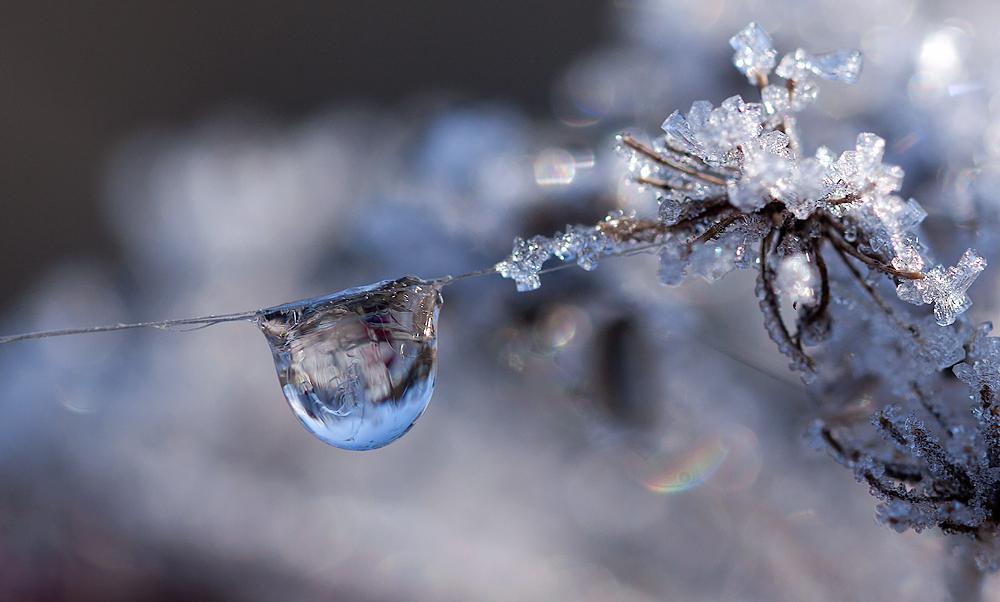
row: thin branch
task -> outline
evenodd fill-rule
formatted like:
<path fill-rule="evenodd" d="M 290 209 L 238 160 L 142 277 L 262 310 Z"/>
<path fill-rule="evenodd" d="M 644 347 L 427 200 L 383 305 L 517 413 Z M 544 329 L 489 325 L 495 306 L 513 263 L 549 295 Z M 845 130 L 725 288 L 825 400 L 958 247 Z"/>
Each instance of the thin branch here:
<path fill-rule="evenodd" d="M 894 317 L 893 311 L 878 294 L 849 260 L 843 249 L 839 245 L 834 245 L 835 250 L 856 279 L 869 294 L 875 302 L 885 314 Z M 834 238 L 828 237 L 832 242 Z"/>
<path fill-rule="evenodd" d="M 914 327 L 903 322 L 896 315 L 877 292 L 865 279 L 850 261 L 844 251 L 838 246 L 834 244 L 834 249 L 836 250 L 842 261 L 862 287 L 867 291 L 870 296 L 886 316 L 894 322 L 904 331 L 908 333 L 922 348 L 926 348 L 927 343 L 925 340 Z"/>
<path fill-rule="evenodd" d="M 693 240 L 687 243 L 688 249 L 697 244 L 705 243 L 721 235 L 728 226 L 732 224 L 745 214 L 739 211 L 736 211 L 724 217 L 714 224 L 705 232 Z"/>
<path fill-rule="evenodd" d="M 145 328 L 155 328 L 166 329 L 171 327 L 188 325 L 201 327 L 205 327 L 225 322 L 240 321 L 251 321 L 260 311 L 246 312 L 153 322 L 147 322 L 127 324 L 122 323 L 111 325 L 82 328 L 42 331 L 12 335 L 0 337 L 0 345 L 23 340 L 38 339 L 79 334 L 120 331 L 125 330 Z"/>
<path fill-rule="evenodd" d="M 457 276 L 447 276 L 430 281 L 432 283 L 442 287 L 447 286 L 456 282 L 467 279 L 481 276 L 496 272 L 497 266 L 495 265 L 490 267 Z"/>
<path fill-rule="evenodd" d="M 760 271 L 758 275 L 758 282 L 757 293 L 760 298 L 759 305 L 764 315 L 765 328 L 771 338 L 778 346 L 780 351 L 784 354 L 810 370 L 814 367 L 814 361 L 802 351 L 800 342 L 792 338 L 781 316 L 779 300 L 772 284 L 773 273 L 768 266 L 767 259 L 769 252 L 769 240 L 773 233 L 773 229 L 761 240 L 760 261 Z"/>
<path fill-rule="evenodd" d="M 839 232 L 835 235 L 830 235 L 830 229 L 828 229 L 828 238 L 833 245 L 872 268 L 892 276 L 903 279 L 912 280 L 919 280 L 925 277 L 922 273 L 911 270 L 900 270 L 888 265 L 886 265 L 862 253 L 841 238 Z"/>
<path fill-rule="evenodd" d="M 804 324 L 808 325 L 816 321 L 826 313 L 829 305 L 830 297 L 830 289 L 829 276 L 826 264 L 821 252 L 821 239 L 814 239 L 813 246 L 814 255 L 821 282 L 820 301 L 816 306 L 807 310 Z"/>
<path fill-rule="evenodd" d="M 661 188 L 667 190 L 687 191 L 694 190 L 694 185 L 686 182 L 684 186 L 679 186 L 673 185 L 665 181 L 640 176 L 634 178 L 633 181 L 637 184 L 651 186 Z"/>
<path fill-rule="evenodd" d="M 621 135 L 621 142 L 630 148 L 652 160 L 678 171 L 699 179 L 711 184 L 720 185 L 725 185 L 727 181 L 725 179 L 710 173 L 703 172 L 682 164 L 659 154 L 643 145 L 631 137 L 626 135 Z"/>
<path fill-rule="evenodd" d="M 910 384 L 911 390 L 917 398 L 922 406 L 935 420 L 942 429 L 947 433 L 949 437 L 953 437 L 953 433 L 948 427 L 948 421 L 933 405 L 916 382 Z"/>
<path fill-rule="evenodd" d="M 677 154 L 682 155 L 701 166 L 706 170 L 710 170 L 718 173 L 727 172 L 735 177 L 739 177 L 740 170 L 734 167 L 726 165 L 718 166 L 713 167 L 709 165 L 700 157 L 691 154 L 683 149 L 678 148 L 672 144 L 669 138 L 665 137 L 661 139 L 665 147 Z"/>
<path fill-rule="evenodd" d="M 833 205 L 848 204 L 861 200 L 862 197 L 859 195 L 854 193 L 850 193 L 842 197 L 835 198 L 829 199 L 825 199 L 824 202 L 829 205 Z"/>

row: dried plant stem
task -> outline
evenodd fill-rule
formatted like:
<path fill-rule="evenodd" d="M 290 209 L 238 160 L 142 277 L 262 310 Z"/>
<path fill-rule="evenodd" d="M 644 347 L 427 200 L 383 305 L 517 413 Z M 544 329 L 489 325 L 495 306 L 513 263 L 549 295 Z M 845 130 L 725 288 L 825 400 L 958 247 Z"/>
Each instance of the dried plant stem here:
<path fill-rule="evenodd" d="M 860 252 L 854 247 L 841 238 L 839 231 L 827 228 L 827 237 L 835 247 L 857 259 L 872 268 L 897 278 L 912 280 L 924 279 L 924 275 L 919 272 L 911 270 L 900 270 L 888 265 L 886 265 Z"/>
<path fill-rule="evenodd" d="M 725 185 L 727 181 L 725 178 L 689 167 L 662 155 L 646 147 L 634 139 L 627 135 L 621 135 L 621 142 L 625 145 L 639 153 L 656 162 L 687 175 L 700 179 L 709 184 L 721 185 Z"/>
<path fill-rule="evenodd" d="M 252 311 L 230 314 L 216 315 L 193 318 L 126 324 L 118 324 L 83 328 L 67 329 L 33 332 L 0 337 L 0 345 L 23 340 L 47 338 L 79 334 L 120 331 L 125 330 L 145 328 L 154 328 L 165 329 L 180 326 L 193 326 L 197 329 L 224 322 L 241 321 L 250 321 L 257 315 L 258 311 Z"/>
<path fill-rule="evenodd" d="M 775 341 L 783 353 L 805 367 L 811 369 L 814 365 L 813 360 L 802 351 L 800 342 L 791 336 L 781 316 L 779 300 L 773 286 L 774 275 L 768 264 L 769 246 L 769 240 L 774 233 L 773 229 L 761 240 L 760 257 L 760 268 L 757 287 L 760 307 L 765 319 L 765 327 L 771 339 Z"/>

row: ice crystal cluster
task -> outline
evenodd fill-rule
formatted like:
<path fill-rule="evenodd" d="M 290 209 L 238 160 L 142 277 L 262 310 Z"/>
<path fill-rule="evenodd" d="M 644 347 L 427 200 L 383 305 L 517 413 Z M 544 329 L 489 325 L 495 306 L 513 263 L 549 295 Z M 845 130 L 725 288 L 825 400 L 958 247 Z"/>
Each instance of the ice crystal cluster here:
<path fill-rule="evenodd" d="M 873 133 L 858 134 L 855 148 L 838 155 L 822 146 L 811 156 L 803 156 L 794 117 L 818 96 L 814 77 L 856 83 L 863 64 L 859 52 L 840 51 L 815 56 L 800 48 L 776 63 L 777 54 L 766 32 L 753 23 L 731 39 L 734 65 L 760 90 L 761 103 L 747 103 L 737 94 L 715 107 L 708 101 L 696 101 L 685 115 L 676 110 L 663 122 L 663 136 L 646 145 L 625 134 L 619 136 L 620 148 L 636 183 L 656 189 L 660 202 L 659 223 L 651 224 L 617 212 L 595 227 L 573 226 L 551 238 L 516 239 L 511 256 L 496 266 L 501 275 L 514 279 L 521 292 L 540 287 L 539 273 L 545 261 L 554 256 L 593 269 L 599 256 L 622 252 L 628 245 L 654 241 L 662 243 L 660 278 L 667 285 L 677 285 L 692 273 L 713 281 L 734 268 L 760 267 L 766 297 L 791 291 L 793 302 L 811 298 L 813 308 L 827 305 L 829 298 L 814 291 L 821 260 L 817 259 L 822 241 L 895 279 L 899 297 L 913 304 L 933 304 L 938 324 L 949 325 L 970 305 L 965 291 L 986 263 L 971 249 L 955 267 L 926 269 L 930 262 L 914 231 L 927 214 L 915 200 L 896 196 L 904 175 L 900 167 L 882 163 L 886 141 Z M 772 72 L 785 81 L 781 85 L 768 83 Z M 782 273 L 781 286 L 775 287 L 774 271 Z M 749 248 L 762 242 L 760 258 Z"/>
<path fill-rule="evenodd" d="M 494 268 L 504 277 L 514 279 L 520 292 L 538 289 L 541 285 L 539 274 L 544 263 L 554 256 L 563 261 L 574 261 L 587 272 L 596 268 L 598 259 L 602 256 L 623 252 L 639 244 L 653 242 L 659 229 L 654 221 L 636 219 L 634 212 L 627 214 L 619 210 L 608 215 L 602 222 L 592 227 L 580 226 L 567 226 L 565 233 L 559 232 L 553 238 L 535 236 L 527 240 L 520 238 L 515 239 L 512 254 Z"/>
<path fill-rule="evenodd" d="M 779 60 L 767 32 L 752 23 L 732 38 L 733 63 L 759 91 L 760 102 L 747 102 L 737 94 L 716 105 L 699 100 L 684 114 L 676 110 L 662 123 L 663 135 L 647 143 L 627 134 L 618 135 L 619 148 L 634 182 L 657 192 L 659 219 L 643 220 L 616 212 L 594 227 L 572 226 L 552 238 L 516 239 L 512 254 L 495 268 L 523 291 L 539 288 L 542 265 L 553 256 L 592 269 L 600 256 L 653 246 L 659 248 L 659 278 L 665 285 L 679 285 L 691 274 L 712 281 L 739 267 L 758 271 L 756 291 L 767 332 L 808 384 L 824 415 L 813 428 L 812 441 L 847 466 L 883 501 L 878 518 L 898 531 L 938 526 L 947 532 L 968 534 L 978 543 L 993 542 L 1000 516 L 1000 344 L 988 336 L 990 325 L 974 328 L 962 315 L 972 303 L 965 292 L 986 266 L 984 258 L 969 248 L 952 268 L 936 264 L 917 234 L 927 214 L 917 201 L 898 196 L 904 174 L 900 167 L 884 163 L 885 140 L 873 133 L 859 133 L 854 148 L 838 153 L 824 146 L 807 155 L 797 133 L 796 115 L 817 98 L 817 78 L 850 83 L 858 81 L 862 63 L 859 52 L 839 51 L 815 56 L 800 48 Z M 890 285 L 901 301 L 933 307 L 933 316 L 920 309 L 912 311 L 884 294 Z M 996 566 L 996 557 L 987 544 L 978 549 L 980 566 Z M 797 311 L 795 325 L 788 325 L 781 309 L 782 300 Z M 872 408 L 871 420 L 858 418 L 857 404 Z M 973 405 L 968 404 L 968 391 L 952 378 L 952 373 L 972 389 Z"/>

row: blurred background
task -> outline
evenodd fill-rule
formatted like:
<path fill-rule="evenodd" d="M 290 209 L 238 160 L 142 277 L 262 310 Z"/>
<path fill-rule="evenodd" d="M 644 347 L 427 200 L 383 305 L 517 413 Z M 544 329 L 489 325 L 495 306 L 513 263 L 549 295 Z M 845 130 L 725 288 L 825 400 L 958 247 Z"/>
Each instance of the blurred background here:
<path fill-rule="evenodd" d="M 0 266 L 0 300 L 4 306 L 27 287 L 32 275 L 70 256 L 84 255 L 119 262 L 122 250 L 100 215 L 102 173 L 108 155 L 122 137 L 146 127 L 180 128 L 216 112 L 245 108 L 286 123 L 333 105 L 353 102 L 367 106 L 396 107 L 420 97 L 509 101 L 534 115 L 548 115 L 550 84 L 574 57 L 601 44 L 611 30 L 604 1 L 590 0 L 574 3 L 516 1 L 498 5 L 436 0 L 418 5 L 390 0 L 360 5 L 344 2 L 292 2 L 279 7 L 267 2 L 46 3 L 14 1 L 0 6 L 0 107 L 0 189 L 6 219 L 0 230 L 0 252 L 11 259 Z"/>
<path fill-rule="evenodd" d="M 873 521 L 875 501 L 852 475 L 802 441 L 815 410 L 762 329 L 750 273 L 668 289 L 657 282 L 654 255 L 604 260 L 593 273 L 575 268 L 544 276 L 541 290 L 516 294 L 513 283 L 492 276 L 456 283 L 443 291 L 436 394 L 426 414 L 405 438 L 377 452 L 347 452 L 327 447 L 298 425 L 282 398 L 267 345 L 253 326 L 236 322 L 193 332 L 135 331 L 0 346 L 0 600 L 33 600 L 941 600 L 950 557 L 948 543 L 936 533 L 896 535 Z M 696 100 L 756 95 L 730 63 L 729 37 L 753 20 L 770 32 L 780 53 L 861 48 L 867 61 L 858 86 L 821 83 L 819 102 L 801 121 L 806 148 L 852 149 L 857 132 L 873 131 L 887 139 L 887 160 L 907 169 L 905 189 L 929 209 L 925 235 L 948 265 L 973 241 L 991 262 L 996 255 L 994 174 L 1000 152 L 998 10 L 991 2 L 640 0 L 626 2 L 469 4 L 455 2 L 285 3 L 64 6 L 6 2 L 0 9 L 0 192 L 4 333 L 183 317 L 261 308 L 412 273 L 427 278 L 481 269 L 505 257 L 515 236 L 550 235 L 568 223 L 593 223 L 615 208 L 655 215 L 655 199 L 630 184 L 612 146 L 620 130 L 653 136 L 667 114 Z M 973 287 L 973 320 L 989 319 L 997 309 L 996 281 L 983 277 Z"/>

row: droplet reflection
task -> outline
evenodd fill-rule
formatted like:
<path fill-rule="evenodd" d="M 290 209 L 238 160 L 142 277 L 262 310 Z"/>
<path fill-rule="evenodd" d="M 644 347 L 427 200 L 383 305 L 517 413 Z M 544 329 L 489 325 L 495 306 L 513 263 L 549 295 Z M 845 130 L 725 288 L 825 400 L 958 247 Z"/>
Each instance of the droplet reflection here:
<path fill-rule="evenodd" d="M 330 296 L 287 304 L 258 312 L 256 321 L 271 346 L 278 375 L 285 397 L 301 423 L 318 438 L 336 447 L 353 450 L 370 450 L 389 444 L 406 433 L 423 413 L 432 395 L 436 370 L 436 324 L 441 301 L 440 282 L 427 282 L 412 276 L 347 290 Z"/>

